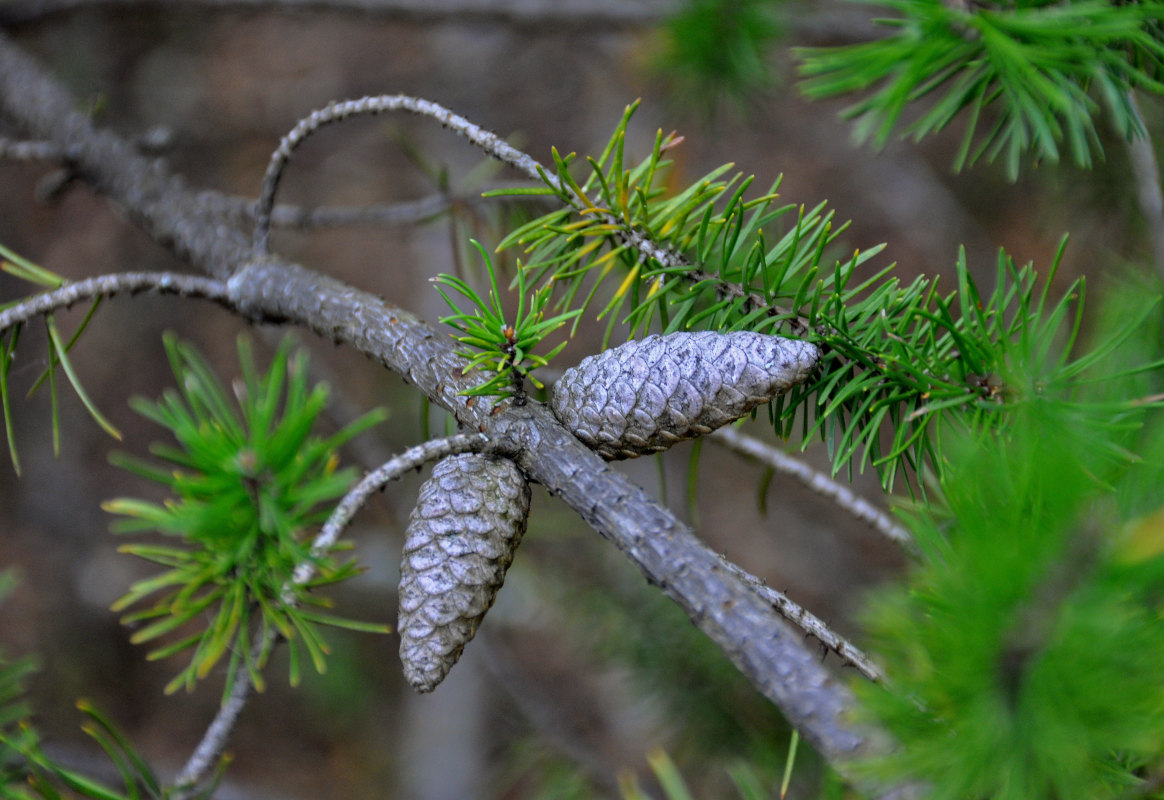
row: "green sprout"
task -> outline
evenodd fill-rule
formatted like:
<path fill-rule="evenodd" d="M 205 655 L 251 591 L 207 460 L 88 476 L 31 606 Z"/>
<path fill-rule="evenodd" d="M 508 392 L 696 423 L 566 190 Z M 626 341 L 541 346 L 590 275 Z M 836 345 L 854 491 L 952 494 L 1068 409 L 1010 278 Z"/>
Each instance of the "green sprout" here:
<path fill-rule="evenodd" d="M 290 643 L 291 683 L 299 681 L 299 645 L 304 647 L 318 672 L 324 671 L 327 648 L 316 628 L 321 624 L 382 633 L 386 628 L 335 617 L 317 610 L 330 604 L 312 590 L 350 578 L 357 571 L 353 561 L 337 562 L 329 551 L 316 553 L 306 535 L 326 518 L 330 501 L 344 494 L 356 477 L 353 469 L 337 470 L 337 448 L 384 417 L 374 410 L 326 439 L 311 434 L 328 397 L 325 386 L 308 387 L 306 352 L 289 357 L 287 342 L 279 348 L 266 375 L 256 371 L 248 339 L 240 338 L 238 348 L 243 377 L 233 383 L 238 412 L 203 358 L 189 345 L 168 334 L 164 342 L 179 387 L 155 402 L 139 398 L 131 402 L 137 412 L 171 431 L 177 444 L 154 444 L 151 453 L 169 463 L 163 467 L 118 454 L 113 463 L 167 486 L 174 495 L 163 504 L 125 497 L 106 502 L 103 508 L 124 518 L 114 524 L 115 533 L 155 532 L 177 539 L 178 545 L 130 544 L 120 549 L 168 568 L 136 583 L 113 606 L 118 612 L 160 593 L 151 606 L 124 616 L 123 622 L 137 627 L 132 642 L 160 642 L 148 657 L 153 660 L 192 650 L 189 664 L 167 686 L 168 693 L 184 686 L 189 690 L 226 657 L 228 689 L 243 668 L 257 688 L 265 686 L 260 674 L 277 634 Z M 292 579 L 297 568 L 306 562 L 314 566 L 315 578 L 303 582 Z"/>
<path fill-rule="evenodd" d="M 552 281 L 527 297 L 525 271 L 518 265 L 516 283 L 518 303 L 512 323 L 508 321 L 503 306 L 495 269 L 485 249 L 475 240 L 471 240 L 484 260 L 490 279 L 488 297 L 484 298 L 465 281 L 455 276 L 442 274 L 433 279 L 442 297 L 455 313 L 439 320 L 461 332 L 454 338 L 471 347 L 459 353 L 469 359 L 462 374 L 478 369 L 494 373 L 488 380 L 461 393 L 465 395 L 511 397 L 521 403 L 524 399 L 524 381 L 527 376 L 539 390 L 545 387 L 531 374 L 532 370 L 545 365 L 562 350 L 568 341 L 561 342 L 544 356 L 533 353 L 532 349 L 550 334 L 581 313 L 580 308 L 545 319 L 545 309 L 553 289 Z M 472 312 L 462 312 L 443 287 L 453 289 L 469 300 L 475 308 Z"/>

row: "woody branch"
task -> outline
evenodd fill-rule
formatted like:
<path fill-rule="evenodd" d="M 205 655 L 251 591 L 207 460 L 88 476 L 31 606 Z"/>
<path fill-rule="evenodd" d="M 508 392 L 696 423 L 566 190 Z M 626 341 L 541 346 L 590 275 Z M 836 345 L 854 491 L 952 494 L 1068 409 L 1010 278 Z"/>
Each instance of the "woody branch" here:
<path fill-rule="evenodd" d="M 229 223 L 232 209 L 224 197 L 193 191 L 158 163 L 140 157 L 131 145 L 113 133 L 94 128 L 87 118 L 74 111 L 71 97 L 5 36 L 0 35 L 0 110 L 33 137 L 62 147 L 78 177 L 123 206 L 142 229 L 193 267 L 227 283 L 230 307 L 253 320 L 294 324 L 351 347 L 406 378 L 434 402 L 451 412 L 463 426 L 486 434 L 532 478 L 562 500 L 635 563 L 647 579 L 675 601 L 767 698 L 776 703 L 810 743 L 843 774 L 855 760 L 887 746 L 882 734 L 852 721 L 853 697 L 819 661 L 818 656 L 763 598 L 676 518 L 575 439 L 541 405 L 491 407 L 457 394 L 471 384 L 453 342 L 408 312 L 353 287 L 275 257 L 255 257 L 249 236 Z M 908 789 L 880 786 L 879 796 L 902 796 Z"/>

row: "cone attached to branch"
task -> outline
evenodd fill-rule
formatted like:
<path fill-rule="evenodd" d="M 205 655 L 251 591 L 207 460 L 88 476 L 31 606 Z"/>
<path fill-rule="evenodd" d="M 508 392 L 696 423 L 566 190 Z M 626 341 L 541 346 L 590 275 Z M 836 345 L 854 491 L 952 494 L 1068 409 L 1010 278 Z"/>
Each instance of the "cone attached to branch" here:
<path fill-rule="evenodd" d="M 745 331 L 725 333 L 702 331 L 649 336 L 586 358 L 576 367 L 568 370 L 555 385 L 551 406 L 556 417 L 582 441 L 608 460 L 630 458 L 663 450 L 678 441 L 703 435 L 735 420 L 806 379 L 820 358 L 818 348 L 809 342 Z"/>
<path fill-rule="evenodd" d="M 430 478 L 422 486 L 408 526 L 401 565 L 399 631 L 401 637 L 400 654 L 406 679 L 418 692 L 430 692 L 444 679 L 492 604 L 526 528 L 530 499 L 529 484 L 511 460 L 467 453 L 439 461 Z"/>

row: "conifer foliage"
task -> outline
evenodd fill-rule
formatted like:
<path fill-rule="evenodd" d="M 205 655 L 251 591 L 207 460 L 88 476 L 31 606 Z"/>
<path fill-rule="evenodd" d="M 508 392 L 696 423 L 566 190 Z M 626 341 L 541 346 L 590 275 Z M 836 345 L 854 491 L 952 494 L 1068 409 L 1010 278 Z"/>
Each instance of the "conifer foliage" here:
<path fill-rule="evenodd" d="M 497 259 L 474 241 L 489 274 L 483 293 L 464 276 L 435 276 L 459 350 L 445 351 L 462 394 L 495 399 L 489 414 L 530 412 L 526 383 L 545 389 L 535 370 L 554 366 L 585 325 L 602 333 L 602 349 L 560 374 L 543 428 L 594 462 L 561 428 L 609 460 L 651 453 L 751 415 L 764 415 L 774 434 L 803 448 L 823 439 L 836 474 L 875 469 L 886 492 L 906 486 L 917 503 L 905 513 L 916 546 L 907 579 L 877 595 L 866 612 L 870 649 L 882 666 L 858 689 L 860 717 L 894 746 L 847 769 L 845 777 L 945 800 L 1164 797 L 1164 626 L 1164 518 L 1157 489 L 1164 478 L 1164 360 L 1159 285 L 1153 280 L 1111 302 L 1088 336 L 1083 277 L 1052 290 L 1067 240 L 1041 274 L 999 252 L 992 287 L 980 286 L 961 252 L 951 279 L 900 280 L 878 246 L 841 251 L 842 224 L 825 205 L 778 204 L 780 179 L 763 186 L 725 164 L 677 190 L 669 187 L 670 156 L 683 137 L 659 134 L 643 159 L 626 152 L 632 103 L 597 156 L 581 159 L 554 151 L 550 169 L 431 102 L 396 95 L 332 104 L 302 121 L 275 151 L 256 213 L 255 258 L 222 285 L 183 284 L 230 307 L 248 269 L 270 268 L 269 229 L 278 179 L 294 148 L 319 128 L 354 116 L 402 109 L 438 118 L 492 154 L 541 177 L 545 185 L 489 195 L 548 200 L 554 208 L 498 236 Z M 303 655 L 322 673 L 327 653 L 320 626 L 384 632 L 385 628 L 332 616 L 318 590 L 356 575 L 356 562 L 337 560 L 338 537 L 368 494 L 407 471 L 441 458 L 419 493 L 404 548 L 399 595 L 403 669 L 414 689 L 433 691 L 482 624 L 523 536 L 530 507 L 530 462 L 481 431 L 419 446 L 356 482 L 355 471 L 339 469 L 337 449 L 381 417 L 373 412 L 328 437 L 314 432 L 328 392 L 309 383 L 304 358 L 281 346 L 266 372 L 257 368 L 245 340 L 239 343 L 240 378 L 229 393 L 194 349 L 171 336 L 165 343 L 178 388 L 133 407 L 171 435 L 148 460 L 116 455 L 116 462 L 171 492 L 164 504 L 122 497 L 108 502 L 119 533 L 158 533 L 166 544 L 135 541 L 121 549 L 162 567 L 114 604 L 154 659 L 182 654 L 189 659 L 167 688 L 192 690 L 218 666 L 227 674 L 221 713 L 226 731 L 280 641 L 288 643 L 293 684 Z M 1028 159 L 1089 164 L 1099 150 L 1095 116 L 1105 106 L 1121 136 L 1144 135 L 1133 92 L 1164 93 L 1164 2 L 955 2 L 892 0 L 894 33 L 869 44 L 800 52 L 810 96 L 872 92 L 850 110 L 861 135 L 884 143 L 912 103 L 922 103 L 906 131 L 929 136 L 964 114 L 968 123 L 955 166 L 1001 157 L 1013 177 Z M 217 750 L 166 788 L 127 740 L 92 706 L 82 706 L 86 726 L 117 766 L 124 788 L 109 788 L 54 764 L 41 750 L 20 695 L 28 665 L 0 663 L 0 797 L 184 797 L 211 795 Z M 118 434 L 89 400 L 70 362 L 68 341 L 56 330 L 51 311 L 71 304 L 61 278 L 0 247 L 8 271 L 53 290 L 35 313 L 19 301 L 0 308 L 0 343 L 0 398 L 15 468 L 9 377 L 22 324 L 43 316 L 51 346 L 46 380 L 55 400 L 58 365 L 96 422 Z M 650 759 L 668 798 L 688 797 L 678 766 L 660 752 Z M 771 32 L 757 0 L 729 21 Z M 736 771 L 740 796 L 762 796 L 752 770 Z M 775 609 L 781 596 L 753 578 L 748 590 Z M 625 797 L 643 796 L 635 781 L 622 782 Z"/>

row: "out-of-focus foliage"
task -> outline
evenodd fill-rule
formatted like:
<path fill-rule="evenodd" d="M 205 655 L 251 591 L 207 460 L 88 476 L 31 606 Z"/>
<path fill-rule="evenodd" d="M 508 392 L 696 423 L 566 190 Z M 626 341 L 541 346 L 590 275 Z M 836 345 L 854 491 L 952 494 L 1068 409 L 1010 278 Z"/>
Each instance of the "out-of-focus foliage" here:
<path fill-rule="evenodd" d="M 968 432 L 945 449 L 951 465 L 941 482 L 941 499 L 917 511 L 911 527 L 925 556 L 905 585 L 881 593 L 869 612 L 873 651 L 885 660 L 887 687 L 859 686 L 867 710 L 897 738 L 901 746 L 871 769 L 883 777 L 917 779 L 930 786 L 933 798 L 993 797 L 1008 800 L 1072 797 L 1125 797 L 1143 783 L 1145 766 L 1159 764 L 1164 751 L 1164 686 L 1158 666 L 1164 657 L 1160 599 L 1164 590 L 1164 537 L 1158 488 L 1164 457 L 1159 411 L 1107 415 L 1048 386 L 999 429 Z M 1134 334 L 1128 349 L 1110 354 L 1114 365 L 1094 364 L 1095 393 L 1124 395 L 1161 389 L 1160 370 L 1135 372 L 1127 364 L 1161 348 Z M 1134 308 L 1137 301 L 1126 293 L 1113 310 Z M 1140 333 L 1150 334 L 1161 323 L 1156 313 Z M 1101 327 L 1099 337 L 1110 340 L 1116 333 Z"/>
<path fill-rule="evenodd" d="M 857 121 L 857 136 L 883 146 L 910 106 L 926 101 L 903 129 L 918 139 L 939 131 L 961 116 L 966 126 L 954 164 L 957 170 L 981 158 L 1002 159 L 1012 180 L 1018 177 L 1022 157 L 1057 162 L 1065 150 L 1073 162 L 1087 167 L 1102 151 L 1094 120 L 1105 107 L 1113 125 L 1124 138 L 1146 134 L 1129 93 L 1134 90 L 1164 94 L 1164 4 L 1158 0 L 1134 2 L 1033 0 L 1005 3 L 933 0 L 884 0 L 875 4 L 891 9 L 896 16 L 882 21 L 893 29 L 888 36 L 863 44 L 799 50 L 804 91 L 813 98 L 869 93 L 844 113 Z"/>
<path fill-rule="evenodd" d="M 772 71 L 769 64 L 776 41 L 783 31 L 778 12 L 779 0 L 688 0 L 666 22 L 663 28 L 663 44 L 655 58 L 654 71 L 670 83 L 673 96 L 685 104 L 699 107 L 713 113 L 725 97 L 742 104 L 772 84 Z"/>

